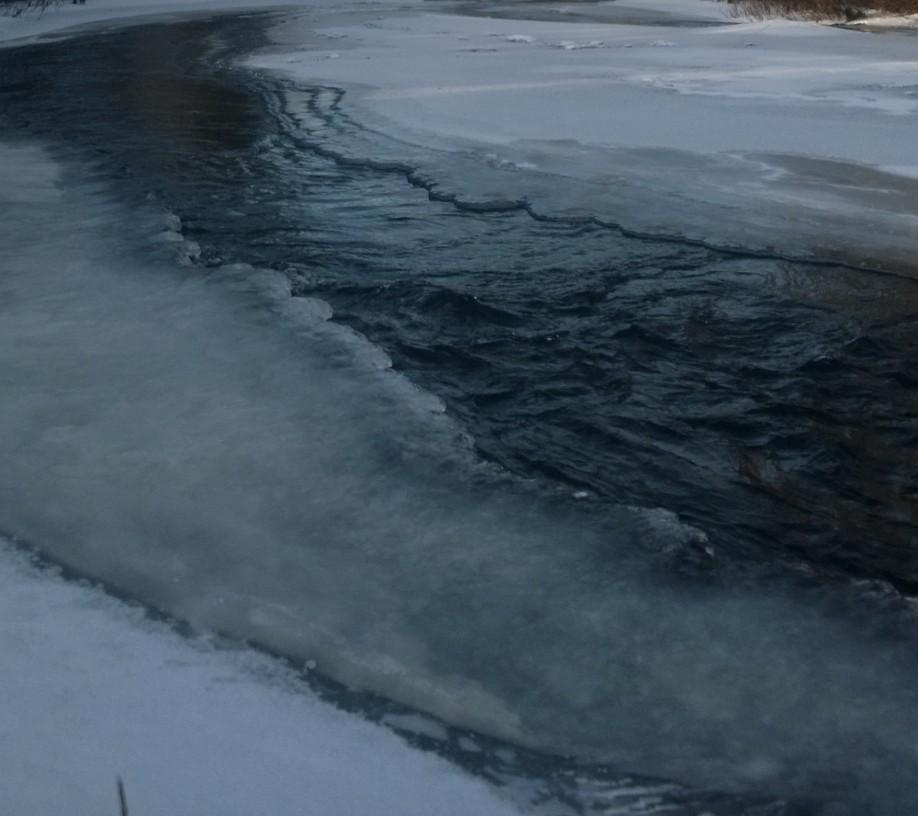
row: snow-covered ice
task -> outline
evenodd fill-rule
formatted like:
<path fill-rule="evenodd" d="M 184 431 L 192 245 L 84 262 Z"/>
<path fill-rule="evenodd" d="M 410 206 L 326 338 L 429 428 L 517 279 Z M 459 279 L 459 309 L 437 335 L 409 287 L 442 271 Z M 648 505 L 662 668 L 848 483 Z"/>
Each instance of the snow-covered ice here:
<path fill-rule="evenodd" d="M 117 813 L 115 777 L 124 779 L 130 813 L 241 816 L 310 813 L 362 816 L 509 816 L 517 811 L 483 782 L 467 776 L 434 755 L 415 751 L 389 731 L 322 703 L 295 675 L 272 660 L 245 649 L 230 649 L 211 639 L 189 639 L 96 588 L 63 580 L 55 572 L 39 568 L 0 538 L 0 811 L 6 816 L 49 816 Z"/>
<path fill-rule="evenodd" d="M 918 226 L 918 185 L 907 168 L 914 167 L 918 117 L 918 58 L 913 37 L 869 34 L 795 21 L 739 22 L 725 17 L 721 4 L 699 0 L 677 5 L 682 16 L 694 15 L 703 27 L 513 20 L 408 11 L 367 22 L 336 19 L 304 21 L 333 35 L 340 58 L 328 63 L 321 47 L 301 49 L 291 64 L 287 45 L 255 57 L 249 64 L 294 76 L 305 83 L 322 83 L 349 88 L 345 110 L 376 130 L 445 151 L 473 151 L 484 146 L 518 165 L 524 161 L 543 170 L 545 179 L 500 179 L 509 198 L 524 198 L 543 213 L 574 207 L 634 229 L 687 235 L 716 243 L 833 256 L 859 263 L 907 267 L 915 255 Z M 558 178 L 582 183 L 562 204 Z M 663 0 L 641 0 L 640 11 L 673 10 Z M 445 189 L 457 184 L 446 168 L 440 171 Z M 489 184 L 484 172 L 475 184 Z M 289 21 L 283 36 L 291 40 Z"/>

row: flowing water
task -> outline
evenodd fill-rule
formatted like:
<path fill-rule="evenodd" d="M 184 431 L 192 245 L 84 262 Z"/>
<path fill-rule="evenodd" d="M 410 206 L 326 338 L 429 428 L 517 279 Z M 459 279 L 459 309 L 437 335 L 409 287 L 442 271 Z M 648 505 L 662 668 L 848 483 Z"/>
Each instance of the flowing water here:
<path fill-rule="evenodd" d="M 0 425 L 0 527 L 48 559 L 194 627 L 215 630 L 317 668 L 319 690 L 503 785 L 544 813 L 905 814 L 918 787 L 915 592 L 918 588 L 917 283 L 912 279 L 636 235 L 591 220 L 539 219 L 507 195 L 464 205 L 431 178 L 429 168 L 452 158 L 388 140 L 344 113 L 340 88 L 299 88 L 232 67 L 282 17 L 268 14 L 143 25 L 0 52 L 0 115 L 7 169 L 1 180 Z"/>

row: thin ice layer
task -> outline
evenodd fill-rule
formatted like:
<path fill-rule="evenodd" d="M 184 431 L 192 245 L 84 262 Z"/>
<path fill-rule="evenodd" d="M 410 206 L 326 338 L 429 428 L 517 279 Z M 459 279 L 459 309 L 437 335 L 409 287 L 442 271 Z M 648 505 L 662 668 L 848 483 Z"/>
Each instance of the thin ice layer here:
<path fill-rule="evenodd" d="M 647 233 L 677 235 L 754 251 L 833 258 L 899 269 L 912 266 L 918 222 L 918 184 L 914 179 L 914 137 L 918 105 L 914 37 L 872 35 L 789 21 L 712 25 L 698 27 L 569 23 L 405 13 L 367 21 L 303 18 L 300 39 L 307 44 L 295 51 L 296 26 L 288 19 L 279 35 L 284 50 L 259 56 L 250 64 L 292 76 L 306 84 L 332 85 L 348 89 L 341 109 L 371 130 L 443 150 L 437 160 L 423 169 L 442 194 L 470 200 L 523 201 L 541 217 L 590 217 Z M 349 149 L 336 138 L 327 144 L 336 151 Z"/>

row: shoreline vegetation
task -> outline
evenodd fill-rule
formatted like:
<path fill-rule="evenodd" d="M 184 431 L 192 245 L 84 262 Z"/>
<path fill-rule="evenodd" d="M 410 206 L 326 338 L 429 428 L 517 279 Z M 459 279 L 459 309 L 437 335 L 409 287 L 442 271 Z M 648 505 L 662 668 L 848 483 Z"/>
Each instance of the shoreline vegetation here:
<path fill-rule="evenodd" d="M 28 11 L 35 11 L 41 15 L 45 10 L 51 6 L 63 5 L 64 0 L 0 0 L 0 15 L 18 16 Z M 86 0 L 80 0 L 82 4 Z M 73 0 L 74 4 L 78 0 Z"/>
<path fill-rule="evenodd" d="M 736 17 L 754 19 L 785 18 L 799 20 L 824 21 L 856 23 L 869 23 L 872 19 L 889 17 L 918 18 L 918 0 L 718 0 L 731 6 L 731 14 Z M 88 0 L 0 0 L 0 15 L 18 16 L 28 11 L 36 11 L 40 14 L 50 7 L 70 3 L 84 5 Z"/>
<path fill-rule="evenodd" d="M 761 19 L 780 17 L 801 20 L 826 20 L 850 22 L 867 22 L 876 17 L 907 17 L 918 14 L 918 0 L 723 0 L 731 5 L 734 16 Z"/>

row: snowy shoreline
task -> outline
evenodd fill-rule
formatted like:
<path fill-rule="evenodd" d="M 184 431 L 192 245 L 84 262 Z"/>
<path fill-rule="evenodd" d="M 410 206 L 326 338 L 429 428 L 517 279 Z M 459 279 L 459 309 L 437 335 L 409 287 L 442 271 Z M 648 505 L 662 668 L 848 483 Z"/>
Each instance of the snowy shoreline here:
<path fill-rule="evenodd" d="M 447 193 L 465 196 L 468 169 L 449 174 L 450 155 L 481 153 L 476 189 L 494 188 L 496 199 L 529 201 L 541 215 L 564 214 L 576 198 L 575 210 L 640 233 L 684 236 L 719 246 L 812 257 L 913 274 L 918 224 L 918 173 L 912 137 L 918 105 L 911 91 L 918 66 L 911 37 L 876 37 L 842 28 L 782 20 L 736 23 L 708 0 L 686 0 L 669 9 L 699 26 L 532 21 L 411 10 L 369 20 L 304 20 L 302 36 L 310 45 L 296 49 L 289 21 L 279 45 L 246 61 L 248 66 L 282 75 L 305 85 L 329 85 L 346 89 L 343 108 L 352 119 L 402 142 L 440 150 L 443 161 L 433 177 Z M 517 169 L 514 178 L 487 171 L 488 164 Z M 577 189 L 558 193 L 557 180 L 578 182 Z M 643 0 L 639 9 L 650 11 L 666 4 Z"/>
<path fill-rule="evenodd" d="M 320 702 L 297 676 L 277 662 L 244 648 L 230 649 L 209 638 L 184 638 L 165 624 L 152 621 L 142 608 L 118 601 L 91 585 L 66 581 L 53 571 L 36 565 L 0 538 L 0 649 L 0 682 L 5 696 L 0 711 L 0 760 L 4 813 L 29 815 L 116 813 L 115 778 L 124 778 L 131 812 L 154 813 L 236 814 L 314 812 L 429 816 L 431 798 L 440 814 L 509 816 L 517 811 L 481 782 L 465 775 L 441 759 L 411 748 L 392 732 Z"/>
<path fill-rule="evenodd" d="M 554 12 L 575 22 L 507 19 L 500 3 L 485 5 L 472 16 L 419 3 L 391 7 L 382 0 L 352 9 L 322 3 L 290 4 L 252 0 L 213 0 L 186 6 L 172 0 L 145 7 L 122 0 L 88 6 L 65 6 L 33 18 L 0 18 L 0 48 L 58 35 L 72 36 L 87 28 L 181 15 L 287 9 L 277 46 L 244 61 L 251 69 L 271 72 L 304 84 L 326 84 L 347 90 L 343 107 L 355 120 L 402 143 L 440 149 L 442 156 L 480 153 L 479 168 L 433 179 L 451 196 L 494 195 L 497 200 L 527 200 L 540 215 L 568 217 L 570 210 L 640 234 L 683 237 L 703 244 L 773 256 L 834 260 L 847 265 L 914 275 L 918 224 L 918 167 L 911 144 L 918 104 L 911 90 L 918 67 L 911 36 L 874 36 L 859 29 L 888 30 L 900 19 L 876 18 L 852 28 L 785 20 L 741 21 L 713 0 L 633 0 L 589 6 L 561 3 Z M 518 4 L 513 15 L 525 14 L 531 6 Z M 558 194 L 557 182 L 577 184 Z M 494 165 L 515 173 L 492 174 Z M 617 24 L 612 12 L 631 21 Z M 476 188 L 461 188 L 473 176 Z"/>

